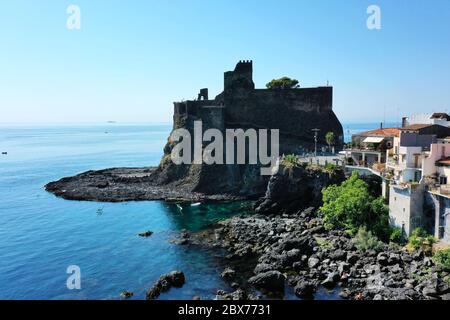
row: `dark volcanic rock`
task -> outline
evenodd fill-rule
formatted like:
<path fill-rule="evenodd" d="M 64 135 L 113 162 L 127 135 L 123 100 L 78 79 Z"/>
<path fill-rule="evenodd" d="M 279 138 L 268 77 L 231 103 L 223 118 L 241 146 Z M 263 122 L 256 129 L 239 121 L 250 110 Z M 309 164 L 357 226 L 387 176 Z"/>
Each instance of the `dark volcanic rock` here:
<path fill-rule="evenodd" d="M 295 294 L 300 298 L 305 299 L 309 299 L 313 298 L 315 290 L 316 290 L 315 286 L 311 283 L 306 281 L 300 281 L 295 287 Z"/>
<path fill-rule="evenodd" d="M 321 190 L 328 185 L 342 182 L 345 178 L 343 171 L 337 170 L 330 172 L 317 168 L 304 165 L 288 168 L 281 165 L 277 174 L 270 177 L 265 196 L 258 203 L 255 210 L 258 213 L 271 214 L 269 213 L 291 212 L 313 206 L 316 207 L 320 205 L 322 197 Z"/>
<path fill-rule="evenodd" d="M 91 201 L 114 202 L 148 200 L 185 201 L 194 202 L 240 200 L 248 198 L 237 194 L 218 193 L 220 194 L 210 194 L 198 192 L 194 190 L 194 185 L 189 183 L 182 184 L 178 181 L 163 183 L 159 181 L 161 173 L 160 168 L 113 168 L 102 170 L 85 172 L 72 177 L 63 178 L 57 181 L 48 183 L 45 187 L 46 190 L 62 198 L 72 200 L 86 200 Z"/>
<path fill-rule="evenodd" d="M 259 289 L 263 289 L 272 292 L 283 292 L 285 284 L 285 279 L 283 275 L 278 271 L 269 271 L 262 273 L 258 274 L 249 279 L 248 282 L 255 287 Z"/>
<path fill-rule="evenodd" d="M 161 293 L 167 291 L 172 287 L 180 288 L 184 285 L 185 281 L 185 277 L 183 272 L 179 271 L 173 271 L 169 273 L 162 275 L 158 281 L 153 285 L 153 287 L 148 290 L 146 294 L 146 300 L 152 300 L 158 298 Z"/>

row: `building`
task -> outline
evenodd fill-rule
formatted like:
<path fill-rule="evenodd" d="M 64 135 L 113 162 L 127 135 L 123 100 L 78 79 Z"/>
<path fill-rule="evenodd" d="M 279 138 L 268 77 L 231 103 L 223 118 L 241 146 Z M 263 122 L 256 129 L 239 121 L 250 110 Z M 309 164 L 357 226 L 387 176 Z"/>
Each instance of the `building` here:
<path fill-rule="evenodd" d="M 402 127 L 406 127 L 411 125 L 420 124 L 433 124 L 440 125 L 448 127 L 450 127 L 450 116 L 446 113 L 434 113 L 430 114 L 421 114 L 411 115 L 410 117 L 406 117 L 402 118 Z"/>
<path fill-rule="evenodd" d="M 387 155 L 390 155 L 391 148 L 392 150 L 394 138 L 399 136 L 399 128 L 379 128 L 381 129 L 372 130 L 352 135 L 352 142 L 350 146 L 351 147 L 346 150 L 350 155 L 352 165 L 370 168 L 380 172 L 384 172 Z"/>
<path fill-rule="evenodd" d="M 446 211 L 450 212 L 450 188 L 448 184 L 450 177 L 450 127 L 433 124 L 413 124 L 400 129 L 399 137 L 394 137 L 392 153 L 387 155 L 385 179 L 389 182 L 389 191 L 388 195 L 390 216 L 392 224 L 403 229 L 407 236 L 416 228 L 421 227 L 436 235 L 437 238 L 450 241 L 450 222 Z"/>

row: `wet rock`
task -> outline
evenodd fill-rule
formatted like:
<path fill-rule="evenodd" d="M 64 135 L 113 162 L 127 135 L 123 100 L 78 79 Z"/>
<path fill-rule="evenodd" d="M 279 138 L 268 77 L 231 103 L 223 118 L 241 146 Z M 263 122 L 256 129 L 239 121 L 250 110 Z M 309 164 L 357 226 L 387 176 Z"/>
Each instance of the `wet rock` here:
<path fill-rule="evenodd" d="M 235 270 L 234 270 L 230 268 L 226 268 L 221 274 L 221 277 L 226 280 L 233 280 L 231 279 L 235 278 L 236 274 Z"/>
<path fill-rule="evenodd" d="M 278 271 L 269 271 L 267 272 L 258 274 L 252 277 L 248 280 L 249 284 L 250 284 L 259 289 L 263 289 L 272 292 L 283 292 L 285 284 L 285 277 Z"/>
<path fill-rule="evenodd" d="M 311 283 L 307 281 L 300 281 L 295 288 L 295 293 L 297 297 L 304 299 L 312 299 L 314 296 L 315 290 L 315 286 Z"/>
<path fill-rule="evenodd" d="M 171 287 L 175 287 L 179 288 L 183 286 L 185 282 L 185 277 L 183 272 L 179 271 L 173 271 L 169 273 L 162 275 L 158 281 L 147 291 L 146 298 L 148 300 L 152 300 L 158 298 L 161 293 L 166 291 L 170 289 Z"/>
<path fill-rule="evenodd" d="M 127 299 L 132 297 L 135 294 L 132 292 L 128 291 L 124 290 L 126 291 L 121 292 L 120 296 L 123 298 Z"/>
<path fill-rule="evenodd" d="M 222 290 L 218 290 L 218 291 L 216 295 L 215 300 L 246 300 L 249 298 L 248 297 L 245 291 L 241 289 L 239 289 L 235 291 L 230 293 L 226 293 L 226 292 Z"/>
<path fill-rule="evenodd" d="M 138 234 L 138 236 L 143 237 L 149 237 L 154 233 L 151 231 L 144 231 L 146 232 L 142 232 Z"/>
<path fill-rule="evenodd" d="M 334 288 L 337 282 L 339 281 L 340 277 L 338 273 L 336 272 L 332 272 L 328 274 L 327 278 L 323 281 L 321 283 L 324 287 L 330 289 Z"/>

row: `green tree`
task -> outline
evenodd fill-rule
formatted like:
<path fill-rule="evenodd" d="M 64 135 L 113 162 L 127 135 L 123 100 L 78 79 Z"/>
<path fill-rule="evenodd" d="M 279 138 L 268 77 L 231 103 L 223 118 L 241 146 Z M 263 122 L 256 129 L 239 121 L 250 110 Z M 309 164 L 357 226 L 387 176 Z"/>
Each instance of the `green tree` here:
<path fill-rule="evenodd" d="M 331 132 L 328 132 L 325 136 L 326 142 L 328 145 L 330 150 L 331 150 L 331 146 L 334 145 L 335 140 L 335 136 L 333 132 L 329 131 Z"/>
<path fill-rule="evenodd" d="M 323 215 L 325 226 L 328 230 L 333 228 L 345 230 L 354 236 L 361 227 L 365 227 L 375 235 L 384 240 L 388 240 L 390 233 L 388 208 L 381 197 L 376 198 L 370 194 L 368 186 L 364 181 L 360 179 L 357 172 L 353 172 L 351 176 L 340 185 L 332 185 L 326 188 L 322 191 L 323 197 L 323 204 L 318 211 Z"/>
<path fill-rule="evenodd" d="M 288 89 L 299 88 L 299 81 L 295 79 L 292 79 L 288 77 L 281 77 L 283 78 L 275 79 L 271 80 L 270 82 L 265 85 L 269 89 Z"/>

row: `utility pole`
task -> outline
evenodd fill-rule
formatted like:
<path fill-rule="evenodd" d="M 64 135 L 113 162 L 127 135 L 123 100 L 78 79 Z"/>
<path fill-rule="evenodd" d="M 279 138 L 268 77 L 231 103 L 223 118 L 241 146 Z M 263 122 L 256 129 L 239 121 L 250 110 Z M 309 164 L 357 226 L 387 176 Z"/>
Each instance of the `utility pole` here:
<path fill-rule="evenodd" d="M 317 128 L 313 128 L 315 129 L 310 130 L 314 132 L 314 139 L 315 147 L 314 154 L 317 159 L 317 146 L 318 136 L 318 132 L 321 130 Z"/>

